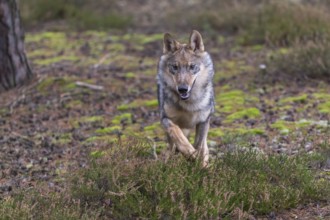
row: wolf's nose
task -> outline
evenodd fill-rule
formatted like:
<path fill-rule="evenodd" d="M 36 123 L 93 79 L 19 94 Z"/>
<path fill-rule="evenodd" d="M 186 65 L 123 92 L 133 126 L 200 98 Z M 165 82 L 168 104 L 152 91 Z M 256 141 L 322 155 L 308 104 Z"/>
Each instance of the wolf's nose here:
<path fill-rule="evenodd" d="M 178 92 L 181 93 L 187 93 L 188 91 L 188 86 L 184 85 L 180 85 L 178 88 Z"/>

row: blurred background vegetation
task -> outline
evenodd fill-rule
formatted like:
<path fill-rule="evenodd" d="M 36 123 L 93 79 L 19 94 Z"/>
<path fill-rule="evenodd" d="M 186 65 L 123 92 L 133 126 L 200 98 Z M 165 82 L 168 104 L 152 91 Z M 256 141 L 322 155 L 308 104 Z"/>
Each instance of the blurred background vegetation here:
<path fill-rule="evenodd" d="M 175 1 L 137 0 L 133 1 L 125 0 L 121 1 L 111 0 L 56 0 L 20 0 L 22 18 L 26 27 L 45 27 L 48 22 L 55 22 L 69 28 L 81 30 L 90 29 L 102 29 L 141 30 L 151 32 L 157 32 L 166 30 L 183 29 L 191 30 L 193 28 L 210 32 L 214 31 L 229 34 L 242 34 L 244 43 L 258 43 L 262 42 L 288 44 L 293 43 L 297 40 L 304 40 L 328 38 L 330 26 L 329 2 L 316 0 L 237 0 L 181 0 Z"/>
<path fill-rule="evenodd" d="M 287 75 L 299 75 L 303 77 L 320 78 L 329 76 L 330 58 L 330 48 L 329 44 L 330 32 L 330 1 L 312 0 L 177 0 L 160 1 L 152 0 L 119 1 L 109 0 L 20 0 L 20 6 L 23 23 L 26 30 L 41 30 L 59 31 L 74 30 L 78 31 L 89 30 L 100 30 L 130 33 L 155 33 L 168 32 L 177 33 L 188 32 L 195 29 L 207 34 L 213 42 L 217 42 L 225 36 L 234 36 L 236 44 L 243 46 L 265 45 L 271 48 L 290 47 L 290 50 L 286 50 L 280 57 L 271 57 L 271 62 L 276 68 L 268 70 L 277 73 L 285 69 Z"/>

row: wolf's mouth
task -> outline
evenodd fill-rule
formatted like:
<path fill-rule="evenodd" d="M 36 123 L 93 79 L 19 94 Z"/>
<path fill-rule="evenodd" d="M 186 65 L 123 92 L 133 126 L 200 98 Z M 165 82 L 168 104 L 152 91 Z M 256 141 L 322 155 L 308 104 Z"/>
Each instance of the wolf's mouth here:
<path fill-rule="evenodd" d="M 187 100 L 189 97 L 189 93 L 187 92 L 183 93 L 179 93 L 179 95 L 182 101 L 183 100 Z"/>

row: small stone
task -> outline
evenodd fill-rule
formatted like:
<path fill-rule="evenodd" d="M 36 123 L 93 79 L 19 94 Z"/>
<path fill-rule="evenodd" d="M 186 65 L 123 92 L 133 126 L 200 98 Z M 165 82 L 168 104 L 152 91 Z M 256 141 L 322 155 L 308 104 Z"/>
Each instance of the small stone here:
<path fill-rule="evenodd" d="M 307 144 L 306 142 L 305 149 L 306 151 L 310 151 L 314 148 L 313 147 L 312 143 L 308 142 Z"/>

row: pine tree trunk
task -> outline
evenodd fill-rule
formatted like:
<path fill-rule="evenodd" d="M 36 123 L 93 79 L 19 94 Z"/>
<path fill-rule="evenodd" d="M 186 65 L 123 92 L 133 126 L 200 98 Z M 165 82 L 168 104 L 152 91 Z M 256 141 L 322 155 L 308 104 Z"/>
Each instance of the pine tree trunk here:
<path fill-rule="evenodd" d="M 24 34 L 22 29 L 21 24 L 17 2 L 16 0 L 0 0 L 0 91 L 7 90 L 18 85 L 22 83 L 32 76 L 32 72 L 29 65 L 25 54 L 24 47 Z"/>

